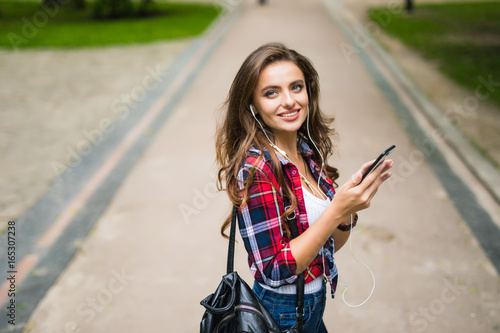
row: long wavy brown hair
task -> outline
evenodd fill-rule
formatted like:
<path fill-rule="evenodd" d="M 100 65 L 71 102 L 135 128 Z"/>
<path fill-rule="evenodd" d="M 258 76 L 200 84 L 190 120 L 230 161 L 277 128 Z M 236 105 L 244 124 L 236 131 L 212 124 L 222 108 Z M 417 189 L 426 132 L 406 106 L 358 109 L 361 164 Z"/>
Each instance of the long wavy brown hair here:
<path fill-rule="evenodd" d="M 320 151 L 325 161 L 324 171 L 333 182 L 339 177 L 338 170 L 327 163 L 329 157 L 333 152 L 331 138 L 336 132 L 330 125 L 334 119 L 325 117 L 322 113 L 319 104 L 320 87 L 318 74 L 309 59 L 280 43 L 268 43 L 258 48 L 247 57 L 240 68 L 230 88 L 227 99 L 224 104 L 225 113 L 222 120 L 217 126 L 216 139 L 216 161 L 219 167 L 217 185 L 219 190 L 224 190 L 224 185 L 228 196 L 232 203 L 238 206 L 244 205 L 249 199 L 248 191 L 252 183 L 253 175 L 256 171 L 255 167 L 249 171 L 248 180 L 241 191 L 237 178 L 251 147 L 259 148 L 263 159 L 265 150 L 272 152 L 273 150 L 262 130 L 252 116 L 249 106 L 252 102 L 252 98 L 260 74 L 269 64 L 282 61 L 290 61 L 297 65 L 304 75 L 309 101 L 309 126 L 310 136 Z M 271 153 L 273 168 L 284 195 L 289 198 L 291 205 L 283 214 L 284 218 L 288 217 L 297 207 L 297 200 L 285 181 L 282 169 L 276 154 Z M 312 147 L 307 131 L 306 122 L 298 129 L 298 135 Z M 221 227 L 221 234 L 227 238 L 225 231 L 231 223 L 231 215 L 229 215 Z M 270 128 L 260 119 L 270 139 L 274 141 L 274 137 Z M 313 149 L 313 159 L 321 167 L 321 157 Z"/>

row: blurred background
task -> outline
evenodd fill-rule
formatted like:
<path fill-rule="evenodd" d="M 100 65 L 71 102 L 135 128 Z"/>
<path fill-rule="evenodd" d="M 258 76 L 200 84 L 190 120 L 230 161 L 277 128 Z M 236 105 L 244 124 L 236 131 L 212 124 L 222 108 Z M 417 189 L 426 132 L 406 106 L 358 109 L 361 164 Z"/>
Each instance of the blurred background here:
<path fill-rule="evenodd" d="M 196 332 L 203 310 L 198 301 L 214 291 L 224 271 L 226 243 L 217 232 L 229 209 L 226 196 L 216 190 L 213 133 L 232 79 L 247 54 L 266 41 L 282 41 L 312 59 L 321 76 L 323 110 L 333 117 L 339 134 L 331 163 L 341 170 L 340 186 L 365 160 L 372 159 L 391 144 L 397 144 L 395 175 L 359 228 L 352 245 L 379 278 L 373 300 L 357 310 L 346 306 L 339 295 L 329 303 L 325 317 L 329 331 L 367 332 L 500 332 L 500 251 L 499 246 L 500 191 L 500 1 L 270 0 L 161 1 L 157 0 L 0 0 L 0 270 L 2 274 L 0 332 Z M 354 262 L 347 248 L 337 259 L 348 280 L 353 280 L 352 302 L 362 301 L 372 285 L 368 274 Z M 239 241 L 237 268 L 250 284 L 245 252 Z"/>

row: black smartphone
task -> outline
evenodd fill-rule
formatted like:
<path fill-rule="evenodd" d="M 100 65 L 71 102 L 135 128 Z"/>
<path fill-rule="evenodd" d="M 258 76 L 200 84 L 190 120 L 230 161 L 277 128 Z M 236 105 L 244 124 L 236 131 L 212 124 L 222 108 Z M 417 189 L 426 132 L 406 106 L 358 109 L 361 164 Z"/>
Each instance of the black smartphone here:
<path fill-rule="evenodd" d="M 362 177 L 361 183 L 365 178 L 367 176 L 381 164 L 385 159 L 393 150 L 393 149 L 397 146 L 393 145 L 387 149 L 380 154 L 380 155 L 365 172 Z"/>

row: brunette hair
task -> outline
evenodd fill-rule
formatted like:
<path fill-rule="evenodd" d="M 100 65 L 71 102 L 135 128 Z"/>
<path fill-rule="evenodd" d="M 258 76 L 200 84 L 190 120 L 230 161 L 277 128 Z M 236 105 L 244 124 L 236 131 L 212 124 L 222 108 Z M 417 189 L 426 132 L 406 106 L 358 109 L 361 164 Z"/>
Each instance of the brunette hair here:
<path fill-rule="evenodd" d="M 280 43 L 269 43 L 263 45 L 250 54 L 245 60 L 238 71 L 230 88 L 227 99 L 224 104 L 225 112 L 222 122 L 218 124 L 216 136 L 216 161 L 219 166 L 217 186 L 219 190 L 224 190 L 224 183 L 228 196 L 232 203 L 238 206 L 244 205 L 248 199 L 248 190 L 252 182 L 255 167 L 251 170 L 247 181 L 244 185 L 244 189 L 240 190 L 237 176 L 252 146 L 260 150 L 262 159 L 265 151 L 273 151 L 264 133 L 253 117 L 249 107 L 252 102 L 252 97 L 261 73 L 269 64 L 282 61 L 289 61 L 294 63 L 303 73 L 309 100 L 309 128 L 310 136 L 320 151 L 325 161 L 324 171 L 334 182 L 339 176 L 337 169 L 327 164 L 328 157 L 332 154 L 332 144 L 330 136 L 335 134 L 335 129 L 328 127 L 334 119 L 325 117 L 322 113 L 319 106 L 319 77 L 310 60 L 293 50 Z M 271 154 L 273 167 L 279 183 L 283 190 L 283 195 L 289 198 L 292 205 L 284 212 L 283 217 L 290 215 L 297 207 L 297 202 L 295 197 L 285 181 L 281 166 L 275 154 Z M 307 131 L 306 122 L 298 129 L 298 136 L 312 147 Z M 221 234 L 227 238 L 224 232 L 229 226 L 231 222 L 231 214 L 222 225 Z M 274 140 L 271 129 L 265 123 L 261 121 L 269 137 Z M 321 167 L 321 157 L 313 149 L 313 158 Z"/>

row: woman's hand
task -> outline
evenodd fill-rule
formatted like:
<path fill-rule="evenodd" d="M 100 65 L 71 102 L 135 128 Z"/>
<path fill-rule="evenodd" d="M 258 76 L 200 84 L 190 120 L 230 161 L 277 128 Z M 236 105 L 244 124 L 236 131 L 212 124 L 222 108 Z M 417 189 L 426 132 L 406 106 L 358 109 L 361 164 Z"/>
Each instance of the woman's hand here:
<path fill-rule="evenodd" d="M 291 251 L 297 263 L 296 274 L 298 274 L 306 269 L 318 254 L 318 253 L 329 237 L 334 237 L 335 241 L 335 252 L 346 242 L 349 233 L 341 232 L 341 238 L 335 237 L 334 232 L 338 231 L 337 226 L 342 222 L 346 222 L 350 221 L 350 215 L 356 212 L 369 207 L 371 200 L 377 191 L 379 186 L 392 175 L 388 171 L 394 163 L 390 160 L 386 160 L 376 169 L 371 173 L 361 182 L 362 175 L 373 162 L 372 161 L 365 164 L 353 175 L 349 181 L 339 188 L 334 196 L 332 201 L 328 207 L 308 229 L 298 237 L 291 240 L 290 245 Z"/>
<path fill-rule="evenodd" d="M 381 184 L 389 178 L 392 174 L 391 172 L 387 172 L 393 165 L 393 160 L 385 160 L 361 182 L 362 176 L 367 169 L 374 161 L 367 162 L 343 185 L 337 190 L 332 202 L 335 207 L 336 212 L 336 216 L 340 217 L 340 220 L 346 222 L 350 221 L 350 215 L 369 207 L 372 199 Z"/>

